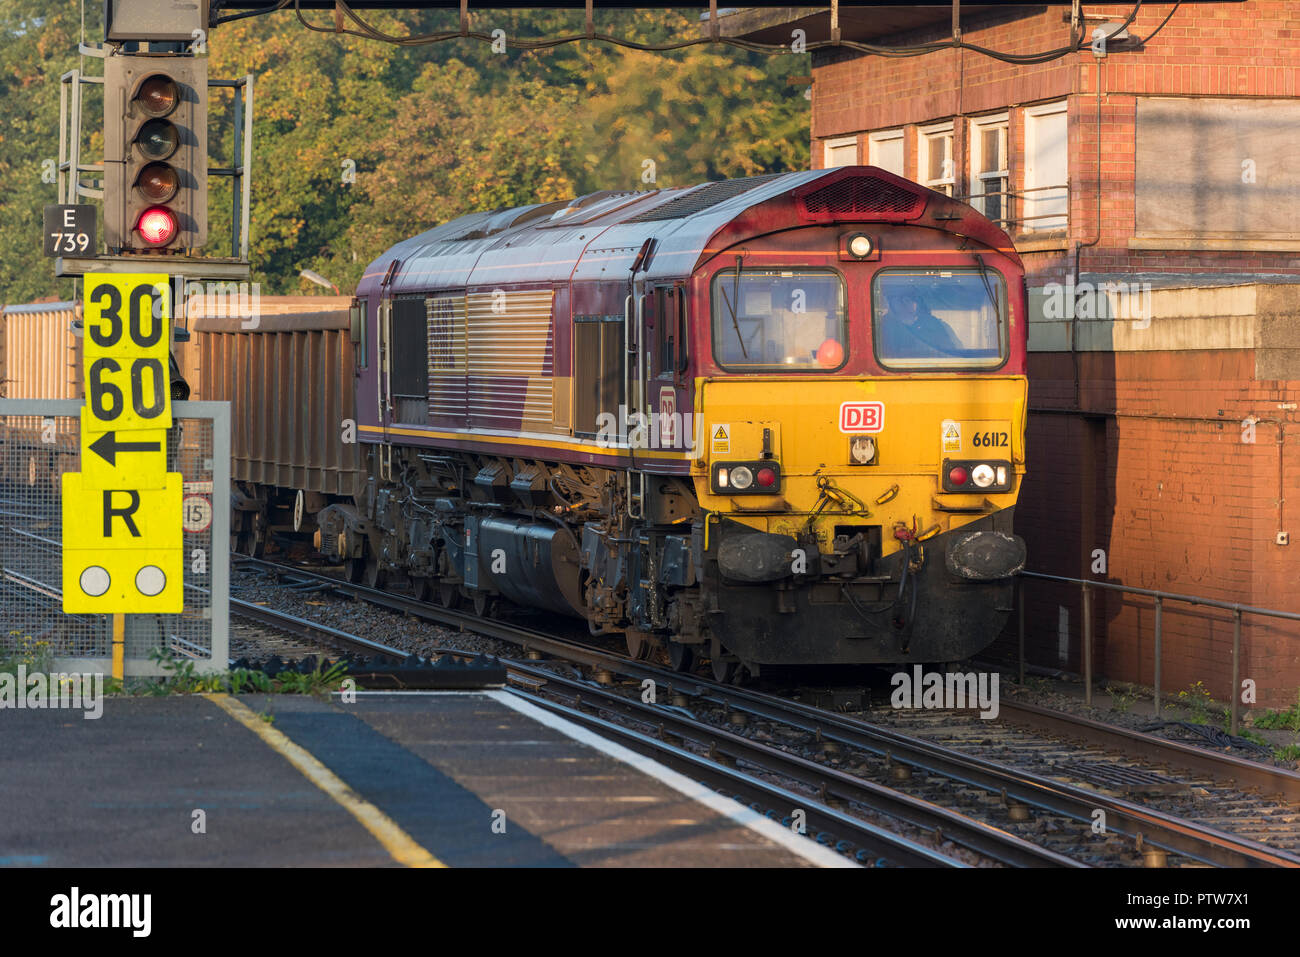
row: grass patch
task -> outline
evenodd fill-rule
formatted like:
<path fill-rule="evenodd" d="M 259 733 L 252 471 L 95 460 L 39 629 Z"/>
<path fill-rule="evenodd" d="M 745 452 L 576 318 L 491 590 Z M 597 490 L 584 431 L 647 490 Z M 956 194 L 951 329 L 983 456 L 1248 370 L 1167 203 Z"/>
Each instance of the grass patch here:
<path fill-rule="evenodd" d="M 1289 709 L 1282 711 L 1270 709 L 1253 718 L 1253 724 L 1257 727 L 1274 730 L 1281 730 L 1300 731 L 1300 692 L 1297 692 L 1297 702 Z"/>

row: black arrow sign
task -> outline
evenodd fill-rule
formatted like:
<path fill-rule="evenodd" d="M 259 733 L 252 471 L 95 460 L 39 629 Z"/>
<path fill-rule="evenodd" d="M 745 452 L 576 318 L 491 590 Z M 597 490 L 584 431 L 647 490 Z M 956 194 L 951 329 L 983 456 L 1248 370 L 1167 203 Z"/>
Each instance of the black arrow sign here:
<path fill-rule="evenodd" d="M 117 442 L 116 432 L 111 431 L 106 433 L 88 447 L 110 464 L 115 466 L 115 460 L 117 452 L 143 452 L 160 450 L 161 446 L 159 442 Z"/>

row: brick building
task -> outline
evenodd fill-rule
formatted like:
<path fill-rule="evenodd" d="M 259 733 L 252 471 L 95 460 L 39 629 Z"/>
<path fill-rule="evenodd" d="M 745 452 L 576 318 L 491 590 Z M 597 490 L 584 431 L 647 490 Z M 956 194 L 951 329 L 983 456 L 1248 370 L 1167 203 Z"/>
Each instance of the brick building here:
<path fill-rule="evenodd" d="M 1017 518 L 1036 570 L 1300 613 L 1300 525 L 1291 528 L 1300 499 L 1300 166 L 1290 157 L 1300 146 L 1300 5 L 1274 0 L 1144 5 L 1120 35 L 1131 7 L 1083 5 L 1083 36 L 1102 28 L 1109 41 L 1037 63 L 1006 63 L 967 49 L 897 59 L 837 48 L 813 53 L 812 138 L 814 166 L 872 163 L 971 202 L 1010 231 L 1029 272 L 1031 379 L 1027 477 Z M 1162 686 L 1174 692 L 1200 680 L 1222 701 L 1231 694 L 1232 613 L 1166 604 Z M 1102 592 L 1094 602 L 1096 671 L 1107 679 L 1153 683 L 1152 601 Z M 961 34 L 965 42 L 1020 57 L 1069 46 L 1070 6 L 962 7 Z M 1241 676 L 1257 682 L 1260 705 L 1287 707 L 1300 688 L 1300 626 L 1245 616 Z M 1032 662 L 1080 671 L 1081 619 L 1078 590 L 1034 584 L 1027 608 Z M 953 30 L 948 7 L 843 8 L 840 12 L 841 39 L 894 47 L 949 40 Z M 719 20 L 724 34 L 787 44 L 797 28 L 811 41 L 830 36 L 826 10 L 740 10 Z"/>

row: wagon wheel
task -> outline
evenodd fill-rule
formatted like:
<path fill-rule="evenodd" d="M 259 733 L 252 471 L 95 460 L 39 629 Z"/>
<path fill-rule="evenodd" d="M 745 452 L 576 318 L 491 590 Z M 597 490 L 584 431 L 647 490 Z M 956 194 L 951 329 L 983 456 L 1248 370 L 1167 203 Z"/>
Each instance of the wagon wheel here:
<path fill-rule="evenodd" d="M 353 584 L 361 583 L 364 577 L 366 565 L 364 557 L 359 556 L 345 559 L 344 564 L 344 569 L 346 580 Z"/>
<path fill-rule="evenodd" d="M 425 602 L 429 602 L 434 591 L 434 583 L 430 578 L 422 576 L 410 578 L 410 595 L 415 601 Z"/>
<path fill-rule="evenodd" d="M 657 644 L 647 633 L 635 630 L 628 630 L 625 635 L 629 656 L 635 660 L 647 660 L 652 656 Z"/>
<path fill-rule="evenodd" d="M 439 604 L 448 609 L 456 609 L 461 603 L 462 598 L 458 584 L 444 581 L 439 581 L 436 590 L 436 597 Z"/>
<path fill-rule="evenodd" d="M 378 589 L 383 587 L 387 576 L 377 557 L 371 556 L 366 559 L 363 576 L 363 582 L 367 587 Z"/>
<path fill-rule="evenodd" d="M 496 603 L 491 594 L 484 590 L 480 589 L 474 591 L 473 598 L 473 606 L 475 614 L 480 617 L 491 617 L 495 611 Z"/>
<path fill-rule="evenodd" d="M 716 637 L 711 640 L 710 654 L 712 674 L 716 681 L 720 683 L 730 683 L 736 675 L 739 662 L 735 656 L 727 652 Z"/>
<path fill-rule="evenodd" d="M 694 647 L 678 642 L 668 642 L 668 653 L 669 661 L 674 671 L 681 672 L 688 672 L 692 669 L 695 659 Z"/>

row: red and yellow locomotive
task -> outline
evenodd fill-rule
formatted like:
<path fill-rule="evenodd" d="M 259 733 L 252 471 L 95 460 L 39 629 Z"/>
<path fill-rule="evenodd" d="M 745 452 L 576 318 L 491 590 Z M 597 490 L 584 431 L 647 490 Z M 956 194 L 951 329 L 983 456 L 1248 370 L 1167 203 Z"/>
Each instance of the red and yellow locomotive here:
<path fill-rule="evenodd" d="M 680 668 L 700 654 L 724 677 L 739 664 L 756 673 L 763 665 L 958 660 L 986 647 L 1004 624 L 1025 547 L 1012 532 L 1012 514 L 1024 468 L 1026 302 L 1021 264 L 1007 235 L 970 207 L 874 167 L 847 167 L 637 193 L 597 193 L 574 200 L 466 216 L 398 244 L 373 263 L 358 288 L 356 414 L 367 478 L 363 495 L 320 512 L 321 539 L 369 577 L 406 576 L 415 590 L 451 604 L 468 597 L 482 610 L 497 598 L 586 618 L 594 633 L 624 633 L 634 655 L 662 647 Z"/>

